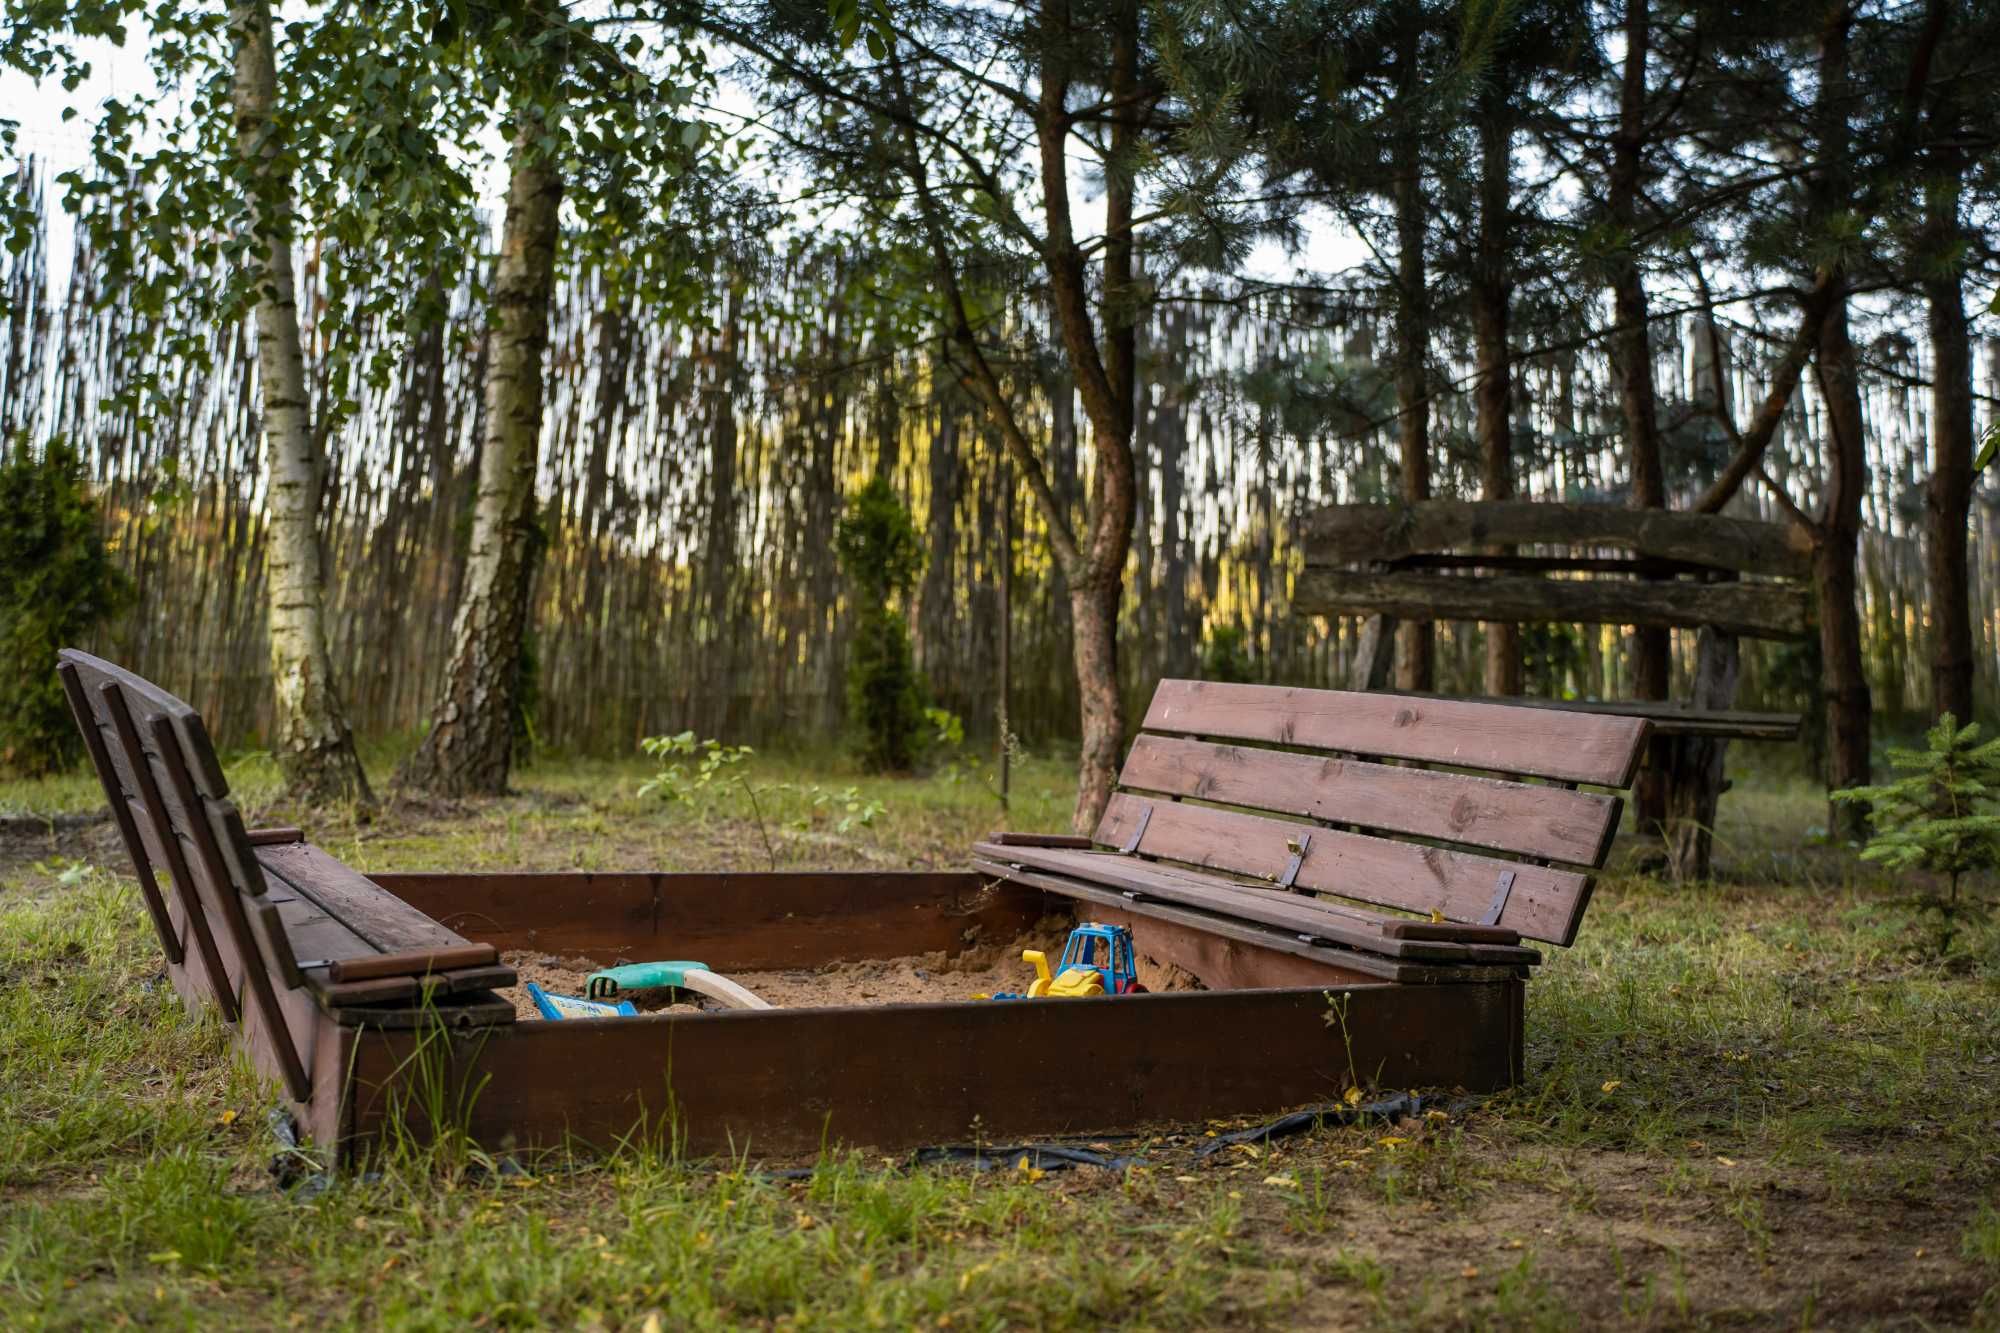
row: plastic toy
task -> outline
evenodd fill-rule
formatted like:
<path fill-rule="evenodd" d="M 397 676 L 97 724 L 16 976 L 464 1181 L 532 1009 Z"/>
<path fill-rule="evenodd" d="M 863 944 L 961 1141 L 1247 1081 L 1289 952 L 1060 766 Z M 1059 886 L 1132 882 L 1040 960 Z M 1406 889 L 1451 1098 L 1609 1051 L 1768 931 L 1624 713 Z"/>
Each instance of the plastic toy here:
<path fill-rule="evenodd" d="M 587 979 L 587 995 L 594 1000 L 609 1000 L 624 991 L 660 989 L 682 989 L 708 996 L 730 1007 L 749 1009 L 769 1009 L 770 1004 L 739 984 L 713 972 L 703 963 L 696 961 L 662 961 L 622 965 L 597 971 Z"/>
<path fill-rule="evenodd" d="M 637 1016 L 638 1010 L 629 1001 L 614 1004 L 548 992 L 534 982 L 528 982 L 525 989 L 543 1018 L 551 1020 L 563 1020 L 575 1018 L 624 1017 Z"/>
<path fill-rule="evenodd" d="M 1083 997 L 1143 993 L 1147 988 L 1137 979 L 1135 954 L 1130 929 L 1086 922 L 1071 931 L 1059 966 L 1052 972 L 1043 950 L 1024 950 L 1022 960 L 1035 966 L 1037 975 L 1025 994 L 1002 992 L 989 997 L 995 999 Z"/>

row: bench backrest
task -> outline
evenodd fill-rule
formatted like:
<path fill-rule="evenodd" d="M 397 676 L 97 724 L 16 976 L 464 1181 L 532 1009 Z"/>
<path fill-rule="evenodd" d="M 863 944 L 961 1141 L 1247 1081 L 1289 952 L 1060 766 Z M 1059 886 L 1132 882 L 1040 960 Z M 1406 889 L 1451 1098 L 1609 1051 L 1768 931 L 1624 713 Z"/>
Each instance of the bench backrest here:
<path fill-rule="evenodd" d="M 269 900 L 260 867 L 199 712 L 159 687 L 89 654 L 65 649 L 59 656 L 59 674 L 131 861 L 168 962 L 198 977 L 226 1022 L 237 1024 L 251 1006 L 272 1034 L 289 1034 L 272 975 L 296 985 L 298 969 L 276 906 Z M 303 1099 L 311 1089 L 302 1057 L 290 1039 L 272 1043 L 292 1096 Z M 158 875 L 168 876 L 171 898 L 163 891 Z"/>
<path fill-rule="evenodd" d="M 1167 680 L 1157 690 L 1094 840 L 1132 854 L 1217 869 L 1374 905 L 1515 929 L 1521 936 L 1564 945 L 1572 943 L 1588 900 L 1593 870 L 1603 865 L 1621 816 L 1622 798 L 1578 787 L 1628 788 L 1643 754 L 1649 725 L 1644 719 L 1507 705 L 1328 690 Z"/>

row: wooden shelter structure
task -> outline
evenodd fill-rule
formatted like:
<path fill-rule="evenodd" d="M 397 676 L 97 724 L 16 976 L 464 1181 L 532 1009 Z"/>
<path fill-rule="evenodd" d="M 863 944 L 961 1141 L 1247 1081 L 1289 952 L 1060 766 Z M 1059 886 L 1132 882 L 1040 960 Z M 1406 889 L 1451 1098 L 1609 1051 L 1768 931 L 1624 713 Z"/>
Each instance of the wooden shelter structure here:
<path fill-rule="evenodd" d="M 1292 597 L 1295 612 L 1366 617 L 1353 688 L 1382 689 L 1388 684 L 1396 621 L 1611 624 L 1698 631 L 1695 668 L 1688 696 L 1676 701 L 1550 701 L 1550 706 L 1644 717 L 1655 723 L 1647 780 L 1658 783 L 1659 825 L 1675 877 L 1700 879 L 1709 873 L 1715 817 L 1724 781 L 1724 751 L 1729 740 L 1796 740 L 1801 729 L 1798 715 L 1742 712 L 1733 708 L 1740 671 L 1740 638 L 1805 638 L 1812 626 L 1810 537 L 1797 527 L 1721 515 L 1550 502 L 1437 500 L 1414 503 L 1325 506 L 1304 523 L 1305 564 Z"/>

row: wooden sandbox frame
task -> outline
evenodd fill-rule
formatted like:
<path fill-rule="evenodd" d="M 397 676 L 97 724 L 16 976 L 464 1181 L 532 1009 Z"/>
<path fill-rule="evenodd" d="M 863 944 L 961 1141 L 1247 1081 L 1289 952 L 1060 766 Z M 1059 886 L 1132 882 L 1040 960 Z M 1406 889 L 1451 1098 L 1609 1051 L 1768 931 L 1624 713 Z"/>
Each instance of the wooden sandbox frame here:
<path fill-rule="evenodd" d="M 357 873 L 309 843 L 298 829 L 246 829 L 198 713 L 156 686 L 85 653 L 63 652 L 61 676 L 128 853 L 174 987 L 191 1010 L 215 1012 L 254 1067 L 275 1081 L 308 1137 L 348 1163 L 389 1138 L 431 1136 L 443 1122 L 494 1152 L 599 1148 L 642 1137 L 697 1155 L 808 1156 L 831 1144 L 899 1150 L 938 1143 L 1099 1134 L 1153 1124 L 1283 1112 L 1364 1086 L 1500 1089 L 1522 1073 L 1524 981 L 1535 955 L 1504 927 L 1380 917 L 1371 950 L 1339 946 L 1360 919 L 1351 908 L 1246 906 L 1242 917 L 1190 909 L 1171 890 L 1119 895 L 1095 881 L 1003 862 L 1076 839 L 1023 837 L 981 848 L 991 868 L 941 872 L 603 873 Z M 1012 941 L 1047 917 L 1070 914 L 1131 928 L 1139 955 L 1192 976 L 1207 989 L 1104 997 L 664 1013 L 607 1019 L 517 1022 L 514 1005 L 493 991 L 518 980 L 502 953 L 526 950 L 603 962 L 696 957 L 723 974 L 907 957 Z M 1565 940 L 1588 893 L 1588 877 L 1407 847 L 1408 862 L 1453 880 L 1508 865 L 1490 913 L 1542 910 L 1548 885 L 1567 884 Z M 1470 828 L 1501 817 L 1458 779 L 1435 779 L 1457 795 L 1444 813 Z M 1492 712 L 1420 720 L 1407 706 L 1393 719 L 1402 733 L 1455 735 Z M 1617 763 L 1635 764 L 1641 724 L 1623 731 Z M 1327 705 L 1287 693 L 1277 692 L 1286 709 Z M 1615 823 L 1615 799 L 1597 808 Z"/>
<path fill-rule="evenodd" d="M 973 1001 L 525 1022 L 443 1031 L 344 1024 L 314 1007 L 297 1013 L 310 1028 L 314 1090 L 293 1108 L 308 1135 L 350 1157 L 390 1132 L 397 1109 L 423 1134 L 412 1051 L 420 1041 L 441 1041 L 470 1137 L 494 1150 L 610 1145 L 636 1135 L 672 1135 L 689 1154 L 800 1157 L 832 1142 L 895 1151 L 934 1143 L 1093 1134 L 1153 1123 L 1272 1113 L 1338 1097 L 1351 1082 L 1498 1089 L 1518 1078 L 1522 1049 L 1522 978 L 1387 984 L 1322 961 L 1130 916 L 1139 951 L 1225 989 L 1086 1000 Z M 1066 903 L 971 873 L 553 873 L 514 874 L 382 873 L 375 882 L 474 941 L 610 961 L 663 953 L 701 958 L 723 973 L 960 950 L 968 937 L 1008 940 Z M 238 1043 L 267 1074 L 279 1070 L 254 1021 L 237 1028 Z M 176 965 L 175 984 L 192 1005 L 204 1004 L 196 979 Z"/>

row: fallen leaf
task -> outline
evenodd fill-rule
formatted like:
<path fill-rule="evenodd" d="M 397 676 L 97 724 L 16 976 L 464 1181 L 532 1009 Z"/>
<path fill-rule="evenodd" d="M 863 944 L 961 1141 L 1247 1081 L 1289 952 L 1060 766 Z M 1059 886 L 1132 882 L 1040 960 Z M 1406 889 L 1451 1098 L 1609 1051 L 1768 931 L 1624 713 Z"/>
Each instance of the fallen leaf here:
<path fill-rule="evenodd" d="M 1349 1086 L 1344 1095 L 1344 1100 L 1348 1106 L 1358 1105 L 1362 1099 L 1362 1089 L 1358 1086 Z"/>
<path fill-rule="evenodd" d="M 224 1126 L 232 1125 L 240 1114 L 234 1109 L 224 1109 L 218 1117 L 218 1123 Z"/>
<path fill-rule="evenodd" d="M 1265 1177 L 1262 1183 L 1268 1186 L 1284 1188 L 1296 1188 L 1296 1179 L 1290 1175 L 1279 1174 Z"/>
<path fill-rule="evenodd" d="M 1718 1155 L 1715 1160 L 1721 1165 L 1726 1168 L 1734 1168 L 1737 1164 L 1735 1161 L 1725 1156 Z"/>
<path fill-rule="evenodd" d="M 1480 1270 L 1477 1266 L 1469 1265 L 1462 1269 L 1461 1273 L 1461 1277 L 1465 1279 L 1475 1279 L 1480 1275 Z"/>
<path fill-rule="evenodd" d="M 1622 1085 L 1622 1080 L 1614 1080 L 1606 1080 L 1601 1086 L 1601 1092 L 1607 1094 L 1614 1092 Z"/>

